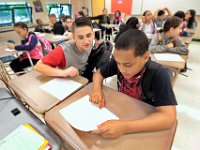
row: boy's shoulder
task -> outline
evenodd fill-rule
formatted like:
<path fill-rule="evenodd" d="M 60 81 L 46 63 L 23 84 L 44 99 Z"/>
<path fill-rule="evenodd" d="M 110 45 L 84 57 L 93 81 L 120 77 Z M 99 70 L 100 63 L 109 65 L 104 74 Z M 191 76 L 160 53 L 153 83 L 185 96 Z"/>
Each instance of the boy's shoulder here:
<path fill-rule="evenodd" d="M 62 50 L 71 50 L 77 47 L 76 46 L 76 45 L 74 41 L 73 40 L 69 40 L 69 41 L 64 42 L 58 45 L 61 46 Z"/>

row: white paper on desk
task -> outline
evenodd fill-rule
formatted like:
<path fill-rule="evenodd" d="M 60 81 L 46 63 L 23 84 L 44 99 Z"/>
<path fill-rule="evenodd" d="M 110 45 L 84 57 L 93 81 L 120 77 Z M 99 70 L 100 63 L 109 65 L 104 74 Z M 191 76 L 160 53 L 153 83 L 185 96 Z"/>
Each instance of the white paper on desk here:
<path fill-rule="evenodd" d="M 180 55 L 176 54 L 154 54 L 154 55 L 156 59 L 156 60 L 163 61 L 177 61 L 184 62 L 184 60 Z"/>
<path fill-rule="evenodd" d="M 0 142 L 0 150 L 35 150 L 39 149 L 42 144 L 43 146 L 44 140 L 44 138 L 38 134 L 32 131 L 23 125 L 21 125 L 7 136 L 3 139 Z"/>
<path fill-rule="evenodd" d="M 7 48 L 3 50 L 10 52 L 14 52 L 16 50 Z"/>
<path fill-rule="evenodd" d="M 67 120 L 70 125 L 79 130 L 86 131 L 91 131 L 97 129 L 97 126 L 104 122 L 108 120 L 118 120 L 119 118 L 107 109 L 105 108 L 100 109 L 97 104 L 91 103 L 89 100 L 89 95 L 87 95 L 85 96 L 73 103 L 60 110 L 61 115 Z"/>
<path fill-rule="evenodd" d="M 62 100 L 71 94 L 82 86 L 83 85 L 75 81 L 69 79 L 63 78 L 56 78 L 54 79 L 53 79 L 47 82 L 40 86 L 40 88 L 48 93 L 53 96 L 60 100 Z"/>
<path fill-rule="evenodd" d="M 65 36 L 59 35 L 54 35 L 53 38 L 55 39 L 66 38 Z"/>

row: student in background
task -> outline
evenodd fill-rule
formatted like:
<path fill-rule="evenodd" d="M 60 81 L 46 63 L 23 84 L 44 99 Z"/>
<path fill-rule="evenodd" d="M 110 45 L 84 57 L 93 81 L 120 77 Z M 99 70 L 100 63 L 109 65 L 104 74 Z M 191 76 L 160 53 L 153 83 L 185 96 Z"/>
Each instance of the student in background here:
<path fill-rule="evenodd" d="M 62 35 L 66 36 L 70 36 L 71 37 L 72 33 L 71 32 L 73 21 L 71 17 L 69 16 L 65 16 L 65 28 L 66 30 L 64 34 Z M 70 39 L 71 39 L 72 38 L 70 38 Z"/>
<path fill-rule="evenodd" d="M 36 64 L 38 60 L 42 58 L 42 47 L 36 35 L 32 32 L 28 32 L 28 27 L 25 23 L 19 22 L 14 24 L 14 29 L 17 34 L 22 38 L 22 42 L 21 40 L 22 45 L 19 45 L 15 46 L 10 44 L 9 46 L 8 44 L 8 48 L 13 49 L 20 51 L 28 51 L 30 55 L 31 59 L 34 65 L 35 64 Z M 30 62 L 26 53 L 24 53 L 17 58 L 18 59 L 13 60 L 10 64 L 10 66 L 14 72 L 19 72 L 24 71 L 23 69 L 27 67 L 31 66 Z"/>
<path fill-rule="evenodd" d="M 49 18 L 51 25 L 52 23 L 52 29 L 53 27 L 52 32 L 55 34 L 63 35 L 65 31 L 65 30 L 61 22 L 60 21 L 58 22 L 56 18 L 55 14 L 51 14 L 50 16 L 49 14 Z"/>
<path fill-rule="evenodd" d="M 196 13 L 196 11 L 192 9 L 191 9 L 187 11 L 186 11 L 185 15 L 185 19 L 187 26 L 188 29 L 195 29 L 197 27 L 197 23 L 195 19 Z"/>
<path fill-rule="evenodd" d="M 143 21 L 140 27 L 140 31 L 141 29 L 144 33 L 149 34 L 153 34 L 157 33 L 157 27 L 153 20 L 153 18 L 152 13 L 148 10 L 144 12 L 143 15 Z"/>
<path fill-rule="evenodd" d="M 189 50 L 179 37 L 180 32 L 182 31 L 183 21 L 179 18 L 175 16 L 172 16 L 167 19 L 163 27 L 158 35 L 155 35 L 152 39 L 149 48 L 150 52 L 153 53 L 168 52 L 180 54 L 188 54 Z"/>
<path fill-rule="evenodd" d="M 102 87 L 103 83 L 103 79 L 115 75 L 119 76 L 117 81 L 119 93 L 120 92 L 147 103 L 155 107 L 155 111 L 145 117 L 139 119 L 133 120 L 109 120 L 98 126 L 98 129 L 92 131 L 92 134 L 98 134 L 104 137 L 109 138 L 117 138 L 125 134 L 140 132 L 156 131 L 165 129 L 169 128 L 173 126 L 176 120 L 176 106 L 177 104 L 169 76 L 165 69 L 160 65 L 154 62 L 149 59 L 148 45 L 148 40 L 146 36 L 142 31 L 133 29 L 129 29 L 121 34 L 115 44 L 114 57 L 110 62 L 101 68 L 94 74 L 93 79 L 93 92 L 90 97 L 90 101 L 99 104 L 99 107 L 104 107 L 106 104 L 106 100 L 103 93 Z M 145 86 L 151 87 L 152 97 L 147 97 L 146 93 L 143 88 L 147 82 L 142 82 L 147 75 L 152 74 L 153 71 L 154 73 L 153 77 L 149 80 L 152 80 Z"/>
<path fill-rule="evenodd" d="M 48 33 L 50 33 L 50 30 L 45 28 L 44 27 L 43 23 L 41 19 L 37 19 L 36 21 L 37 25 L 35 28 L 34 32 Z"/>
<path fill-rule="evenodd" d="M 117 25 L 122 23 L 123 21 L 122 20 L 121 13 L 118 9 L 116 12 L 115 10 L 114 17 L 113 24 L 117 24 Z"/>
<path fill-rule="evenodd" d="M 139 29 L 140 25 L 138 20 L 139 19 L 135 17 L 131 17 L 127 20 L 126 24 L 121 24 L 119 28 L 119 32 L 115 38 L 114 42 L 115 41 L 116 43 L 116 41 L 123 32 L 129 29 Z"/>
<path fill-rule="evenodd" d="M 165 8 L 156 10 L 153 14 L 154 18 L 154 22 L 156 23 L 157 27 L 162 27 L 164 22 L 168 19 L 168 17 L 172 16 L 172 14 L 170 10 L 166 7 Z M 165 13 L 166 11 L 168 15 L 165 15 Z"/>
<path fill-rule="evenodd" d="M 112 29 L 110 28 L 106 28 L 103 26 L 101 25 L 104 24 L 110 24 L 110 19 L 108 15 L 108 11 L 107 8 L 105 8 L 103 9 L 103 13 L 104 14 L 93 17 L 90 17 L 90 19 L 95 20 L 99 20 L 98 24 L 100 29 L 101 29 L 102 33 L 102 37 L 103 36 L 103 32 L 106 31 L 106 39 L 110 40 L 108 39 L 110 39 L 110 35 L 112 34 Z"/>
<path fill-rule="evenodd" d="M 65 14 L 61 14 L 60 17 L 60 21 L 64 27 L 65 25 Z"/>
<path fill-rule="evenodd" d="M 184 21 L 185 19 L 185 13 L 182 11 L 178 11 L 173 15 L 175 16 L 181 19 L 182 19 L 183 23 L 182 30 L 179 35 L 182 36 L 187 36 L 188 34 L 188 32 L 184 31 L 186 28 L 186 22 Z"/>
<path fill-rule="evenodd" d="M 54 49 L 54 50 L 44 57 L 36 64 L 35 69 L 36 71 L 40 72 L 45 75 L 49 76 L 62 77 L 72 77 L 82 73 L 86 68 L 88 58 L 92 49 L 93 39 L 94 39 L 91 21 L 90 20 L 89 18 L 81 17 L 79 18 L 78 18 L 74 21 L 72 26 L 73 40 L 67 41 L 61 44 Z"/>

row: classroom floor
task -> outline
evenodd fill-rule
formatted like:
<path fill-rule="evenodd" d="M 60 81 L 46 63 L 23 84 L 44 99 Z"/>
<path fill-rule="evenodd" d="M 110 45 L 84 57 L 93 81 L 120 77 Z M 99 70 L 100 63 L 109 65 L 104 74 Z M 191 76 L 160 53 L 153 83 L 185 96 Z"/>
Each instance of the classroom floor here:
<path fill-rule="evenodd" d="M 183 73 L 189 77 L 182 76 L 184 75 L 179 75 L 174 87 L 175 94 L 178 102 L 177 111 L 178 126 L 173 145 L 172 150 L 195 150 L 199 149 L 200 137 L 199 139 L 200 131 L 200 85 L 198 81 L 199 81 L 200 73 L 200 42 L 192 42 L 189 47 L 190 51 L 188 62 L 188 67 L 192 69 L 193 70 L 189 70 L 185 73 Z M 104 84 L 116 89 L 116 77 L 111 77 L 113 78 L 106 79 L 106 81 Z M 0 81 L 0 87 L 4 86 Z"/>
<path fill-rule="evenodd" d="M 179 75 L 174 87 L 174 90 L 178 104 L 177 109 L 177 113 L 178 125 L 175 137 L 173 144 L 172 150 L 195 150 L 199 149 L 200 137 L 200 86 L 199 82 L 200 74 L 200 42 L 192 42 L 189 46 L 190 53 L 189 55 L 188 64 L 187 62 L 188 67 L 192 69 L 193 70 L 189 70 L 185 73 L 183 73 L 189 77 L 182 76 L 184 75 Z M 107 81 L 103 84 L 105 84 L 116 89 L 116 77 L 111 78 L 105 80 Z"/>

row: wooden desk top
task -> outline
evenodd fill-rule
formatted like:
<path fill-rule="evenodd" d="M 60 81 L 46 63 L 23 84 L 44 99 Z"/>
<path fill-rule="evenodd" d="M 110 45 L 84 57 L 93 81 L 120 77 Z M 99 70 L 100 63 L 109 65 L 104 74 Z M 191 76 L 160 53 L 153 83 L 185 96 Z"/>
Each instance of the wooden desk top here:
<path fill-rule="evenodd" d="M 61 101 L 39 88 L 39 86 L 43 84 L 52 79 L 53 79 L 53 77 L 49 77 L 41 74 L 35 71 L 31 71 L 10 81 L 9 82 L 10 87 L 12 88 L 14 92 L 15 92 L 32 108 L 37 112 L 41 114 L 45 113 L 47 111 L 57 104 L 61 102 Z M 78 76 L 74 78 L 69 78 L 71 79 L 78 82 L 82 84 L 82 86 L 86 85 L 88 82 L 88 80 L 80 76 Z"/>
<path fill-rule="evenodd" d="M 192 37 L 184 37 L 182 36 L 180 37 L 181 39 L 186 45 L 191 43 L 192 41 Z"/>
<path fill-rule="evenodd" d="M 56 131 L 64 141 L 71 145 L 74 149 L 95 150 L 101 150 L 99 149 L 108 150 L 123 150 L 127 149 L 148 150 L 170 150 L 174 135 L 175 127 L 171 129 L 161 131 L 153 132 L 149 132 L 130 134 L 124 135 L 121 137 L 113 140 L 104 138 L 98 135 L 92 135 L 88 132 L 79 131 L 71 127 L 60 113 L 59 111 L 63 108 L 87 94 L 90 94 L 92 90 L 92 84 L 89 84 L 58 105 L 56 106 L 45 114 L 45 118 L 46 122 L 50 125 L 52 129 Z M 141 118 L 149 114 L 154 111 L 154 107 L 143 102 L 134 99 L 117 91 L 110 88 L 104 86 L 104 92 L 106 100 L 106 108 L 111 111 L 121 119 L 134 119 Z"/>
<path fill-rule="evenodd" d="M 16 53 L 20 53 L 23 51 L 16 51 L 14 50 L 15 51 L 10 51 L 4 50 L 7 48 L 7 44 L 9 43 L 5 42 L 0 42 L 0 57 L 4 57 L 16 54 Z"/>
<path fill-rule="evenodd" d="M 153 61 L 154 61 L 164 66 L 176 69 L 183 69 L 185 65 L 185 62 L 175 61 L 164 61 L 156 60 L 155 56 L 153 55 L 155 54 L 151 54 L 150 56 L 152 60 Z M 188 59 L 188 55 L 179 55 L 186 61 Z"/>

